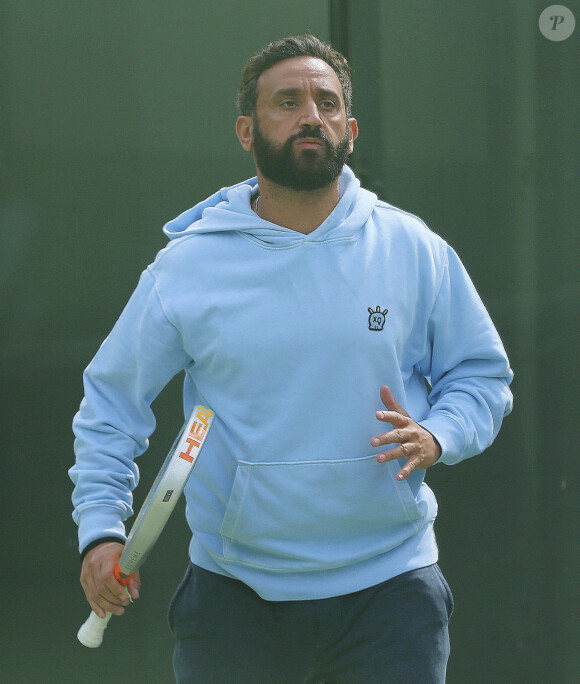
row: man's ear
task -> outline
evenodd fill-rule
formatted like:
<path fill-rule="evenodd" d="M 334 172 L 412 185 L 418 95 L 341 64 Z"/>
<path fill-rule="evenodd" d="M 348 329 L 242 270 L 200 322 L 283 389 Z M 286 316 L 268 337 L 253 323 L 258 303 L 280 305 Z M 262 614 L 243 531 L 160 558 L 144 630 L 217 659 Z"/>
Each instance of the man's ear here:
<path fill-rule="evenodd" d="M 356 118 L 349 118 L 349 129 L 350 133 L 349 136 L 350 140 L 349 149 L 349 154 L 353 153 L 354 146 L 354 142 L 358 136 L 358 124 Z"/>
<path fill-rule="evenodd" d="M 236 121 L 236 134 L 244 150 L 250 152 L 253 148 L 253 118 L 250 116 L 239 116 Z"/>

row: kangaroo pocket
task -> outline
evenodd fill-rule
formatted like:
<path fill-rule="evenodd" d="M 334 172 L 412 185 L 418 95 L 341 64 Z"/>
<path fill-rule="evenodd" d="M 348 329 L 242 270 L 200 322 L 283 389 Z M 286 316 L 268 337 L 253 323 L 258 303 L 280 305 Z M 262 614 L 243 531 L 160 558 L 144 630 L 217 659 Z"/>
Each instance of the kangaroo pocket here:
<path fill-rule="evenodd" d="M 221 528 L 224 559 L 235 562 L 278 571 L 304 571 L 336 567 L 357 562 L 392 549 L 417 531 L 423 525 L 423 516 L 407 482 L 398 482 L 395 476 L 401 466 L 395 462 L 380 465 L 372 455 L 360 458 L 337 460 L 261 463 L 241 462 L 238 466 L 231 494 Z"/>

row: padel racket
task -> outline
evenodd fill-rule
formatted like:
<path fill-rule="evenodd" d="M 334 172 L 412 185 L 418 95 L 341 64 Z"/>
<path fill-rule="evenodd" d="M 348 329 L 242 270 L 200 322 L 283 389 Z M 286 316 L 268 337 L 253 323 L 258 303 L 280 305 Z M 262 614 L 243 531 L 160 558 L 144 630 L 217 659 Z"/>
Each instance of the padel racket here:
<path fill-rule="evenodd" d="M 126 544 L 115 569 L 115 578 L 126 587 L 132 575 L 139 569 L 159 537 L 181 494 L 195 464 L 206 438 L 213 419 L 213 411 L 200 405 L 196 405 L 180 431 L 153 484 L 143 504 L 128 536 Z M 90 648 L 96 648 L 102 643 L 104 632 L 112 614 L 108 612 L 103 619 L 91 610 L 90 616 L 78 631 L 77 637 L 82 644 Z"/>

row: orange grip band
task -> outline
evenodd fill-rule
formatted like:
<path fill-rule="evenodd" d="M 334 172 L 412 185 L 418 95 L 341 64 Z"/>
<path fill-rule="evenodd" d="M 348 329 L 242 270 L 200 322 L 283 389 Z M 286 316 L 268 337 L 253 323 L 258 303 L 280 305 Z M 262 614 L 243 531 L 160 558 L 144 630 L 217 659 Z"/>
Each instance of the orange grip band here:
<path fill-rule="evenodd" d="M 127 575 L 121 571 L 119 566 L 117 562 L 114 569 L 114 573 L 115 577 L 120 584 L 124 586 L 127 586 L 131 578 L 133 577 L 134 573 Z"/>

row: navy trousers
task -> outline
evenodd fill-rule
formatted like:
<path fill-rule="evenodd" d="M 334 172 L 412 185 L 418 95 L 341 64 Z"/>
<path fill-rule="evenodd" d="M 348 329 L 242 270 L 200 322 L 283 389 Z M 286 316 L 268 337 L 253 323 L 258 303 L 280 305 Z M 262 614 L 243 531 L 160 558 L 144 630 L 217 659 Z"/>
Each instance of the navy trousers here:
<path fill-rule="evenodd" d="M 449 650 L 448 624 L 453 608 L 453 597 L 437 564 L 408 572 L 373 587 L 350 594 L 326 599 L 276 602 L 262 600 L 252 589 L 242 583 L 191 565 L 171 602 L 169 610 L 169 623 L 175 638 L 173 665 L 177 684 L 444 684 Z"/>

